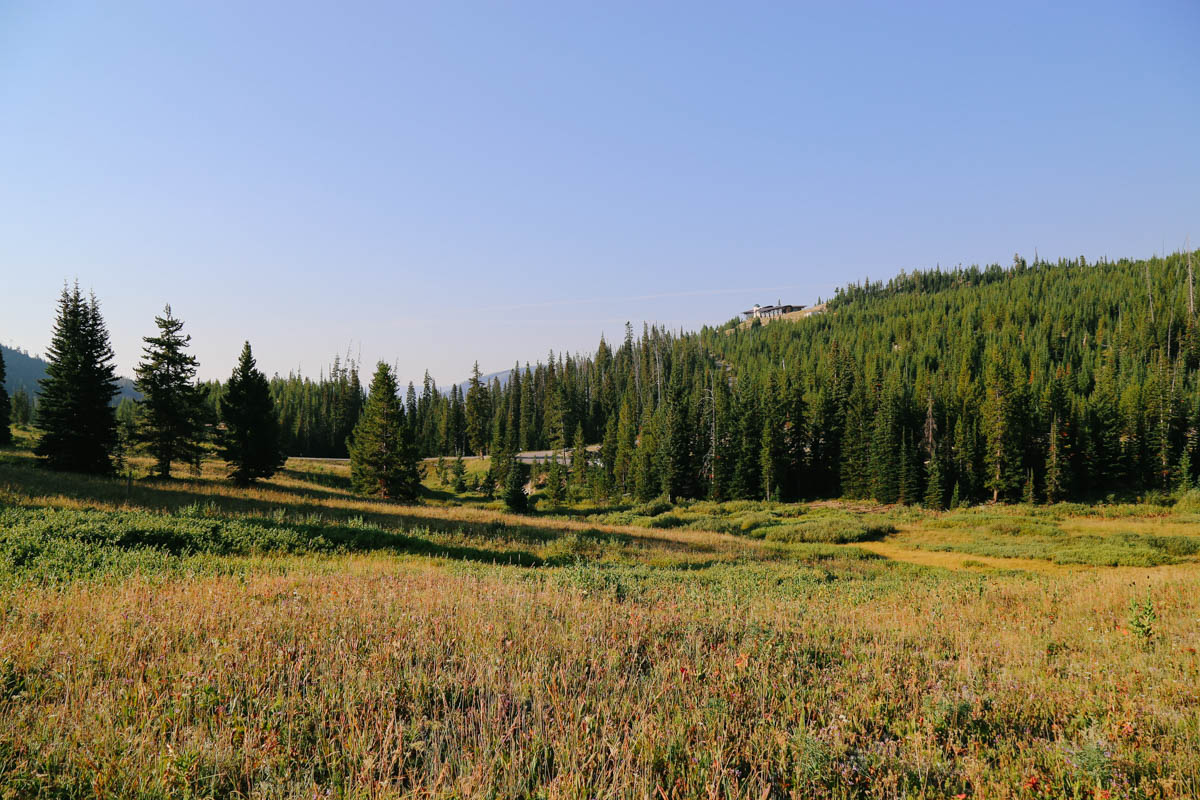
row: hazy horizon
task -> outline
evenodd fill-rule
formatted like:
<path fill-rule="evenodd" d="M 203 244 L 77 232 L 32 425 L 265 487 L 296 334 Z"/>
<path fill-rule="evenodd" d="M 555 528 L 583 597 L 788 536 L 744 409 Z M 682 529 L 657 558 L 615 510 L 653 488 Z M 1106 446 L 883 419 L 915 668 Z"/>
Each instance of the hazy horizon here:
<path fill-rule="evenodd" d="M 619 342 L 626 321 L 688 330 L 723 322 L 756 302 L 813 303 L 843 283 L 941 265 L 1010 263 L 1015 251 L 1029 259 L 1147 257 L 1198 240 L 1200 162 L 1193 139 L 1200 126 L 1200 54 L 1188 39 L 1200 26 L 1200 9 L 1191 3 L 1095 4 L 1085 14 L 1023 2 L 994 8 L 868 3 L 802 10 L 720 5 L 610 5 L 597 12 L 538 3 L 503 9 L 453 4 L 406 8 L 367 3 L 335 15 L 317 5 L 266 3 L 251 8 L 129 3 L 117 7 L 19 2 L 0 8 L 0 100 L 10 115 L 0 135 L 0 259 L 6 276 L 0 342 L 44 355 L 62 283 L 77 280 L 101 300 L 122 375 L 129 376 L 165 302 L 186 322 L 204 378 L 226 378 L 247 338 L 264 372 L 317 374 L 339 353 L 395 363 L 403 380 L 419 381 L 426 367 L 442 386 L 465 379 L 476 359 L 485 373 L 545 358 L 547 351 L 591 352 L 601 336 Z"/>

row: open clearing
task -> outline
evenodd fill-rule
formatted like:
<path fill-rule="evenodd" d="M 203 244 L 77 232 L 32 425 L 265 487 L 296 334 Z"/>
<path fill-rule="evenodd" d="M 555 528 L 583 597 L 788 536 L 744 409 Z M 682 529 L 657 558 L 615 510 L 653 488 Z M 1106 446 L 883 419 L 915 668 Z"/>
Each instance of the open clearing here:
<path fill-rule="evenodd" d="M 169 482 L 75 477 L 40 472 L 19 449 L 0 459 L 0 797 L 534 797 L 1200 797 L 1200 527 L 1191 513 L 1145 507 L 978 508 L 936 513 L 900 508 L 745 503 L 563 508 L 521 518 L 498 511 L 482 497 L 453 497 L 430 478 L 427 504 L 403 507 L 351 496 L 345 465 L 293 459 L 278 477 L 251 490 L 234 489 L 209 462 L 200 475 Z M 1130 603 L 1149 603 L 1153 614 L 1139 618 Z"/>

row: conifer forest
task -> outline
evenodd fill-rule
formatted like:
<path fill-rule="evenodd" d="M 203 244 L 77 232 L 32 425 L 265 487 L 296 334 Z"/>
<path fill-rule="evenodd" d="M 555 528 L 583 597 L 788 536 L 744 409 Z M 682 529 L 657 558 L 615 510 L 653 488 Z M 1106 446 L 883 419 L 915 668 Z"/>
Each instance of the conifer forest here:
<path fill-rule="evenodd" d="M 465 391 L 440 389 L 429 377 L 404 393 L 404 414 L 421 457 L 481 455 L 574 448 L 579 430 L 584 444 L 600 446 L 587 479 L 605 496 L 798 501 L 841 497 L 933 506 L 995 500 L 1085 500 L 1193 485 L 1200 470 L 1200 347 L 1189 253 L 1145 260 L 1029 262 L 1017 256 L 1011 265 L 910 272 L 883 282 L 852 283 L 838 291 L 825 310 L 798 323 L 746 327 L 735 320 L 694 332 L 628 327 L 623 342 L 600 341 L 594 354 L 551 354 L 538 364 L 515 364 L 506 380 L 481 381 L 478 366 Z M 366 397 L 354 362 L 337 360 L 319 380 L 275 377 L 271 382 L 289 455 L 345 457 L 345 443 Z"/>

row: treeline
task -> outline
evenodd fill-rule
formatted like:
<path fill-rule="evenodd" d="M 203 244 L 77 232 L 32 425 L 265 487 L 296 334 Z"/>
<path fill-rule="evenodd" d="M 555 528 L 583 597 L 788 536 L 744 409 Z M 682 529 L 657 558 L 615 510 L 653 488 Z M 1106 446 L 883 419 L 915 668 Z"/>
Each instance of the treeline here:
<path fill-rule="evenodd" d="M 567 447 L 577 442 L 601 445 L 586 478 L 593 492 L 604 495 L 782 499 L 849 497 L 935 506 L 987 500 L 1058 501 L 1190 488 L 1196 481 L 1200 458 L 1200 350 L 1191 253 L 1140 261 L 1026 261 L 1016 257 L 1012 266 L 909 273 L 885 283 L 852 285 L 838 293 L 825 316 L 744 329 L 729 325 L 682 337 L 651 327 L 612 350 L 603 341 L 592 358 L 558 358 L 536 368 L 514 369 L 505 385 L 473 383 L 465 396 L 463 425 L 442 441 L 442 452 L 492 452 Z"/>
<path fill-rule="evenodd" d="M 35 423 L 40 433 L 34 451 L 43 466 L 57 470 L 99 474 L 113 474 L 131 453 L 145 453 L 153 458 L 152 476 L 169 479 L 176 464 L 190 464 L 197 472 L 210 444 L 227 464 L 229 479 L 242 487 L 273 475 L 285 464 L 284 433 L 290 433 L 302 446 L 332 448 L 339 442 L 349 449 L 352 484 L 358 492 L 406 501 L 416 500 L 420 484 L 418 456 L 390 368 L 380 363 L 365 401 L 354 364 L 344 370 L 336 360 L 328 379 L 314 383 L 296 380 L 270 382 L 257 367 L 249 342 L 245 343 L 228 382 L 197 382 L 198 361 L 190 352 L 191 339 L 169 305 L 153 320 L 157 331 L 143 339 L 143 354 L 135 370 L 139 399 L 112 403 L 120 391 L 109 334 L 95 295 L 84 296 L 77 285 L 61 292 L 44 377 L 40 381 Z M 11 442 L 9 399 L 4 389 L 5 363 L 0 352 L 0 447 Z"/>
<path fill-rule="evenodd" d="M 293 373 L 284 378 L 276 375 L 269 379 L 269 389 L 279 421 L 280 446 L 286 455 L 324 458 L 347 458 L 347 441 L 364 408 L 366 393 L 360 381 L 357 363 L 348 358 L 344 361 L 336 356 L 327 374 L 322 373 L 316 380 Z M 209 411 L 215 414 L 226 391 L 226 385 L 220 381 L 208 381 L 203 385 Z"/>
<path fill-rule="evenodd" d="M 465 391 L 439 389 L 428 375 L 377 412 L 388 420 L 383 438 L 404 450 L 406 475 L 415 456 L 493 455 L 485 488 L 508 496 L 515 491 L 514 454 L 527 450 L 571 451 L 570 457 L 548 459 L 547 494 L 556 498 L 566 485 L 597 497 L 650 499 L 657 496 L 790 500 L 845 497 L 941 506 L 987 500 L 1058 501 L 1190 488 L 1200 472 L 1200 334 L 1197 330 L 1192 252 L 1145 260 L 1028 262 L 1016 256 L 1011 266 L 910 272 L 884 282 L 852 284 L 837 292 L 825 313 L 801 321 L 742 328 L 732 323 L 686 335 L 646 325 L 637 337 L 629 325 L 616 346 L 603 340 L 590 356 L 551 353 L 544 363 L 515 365 L 505 380 L 482 378 L 477 364 Z M 335 361 L 329 373 L 314 380 L 293 375 L 268 382 L 282 451 L 290 455 L 345 456 L 368 403 L 354 361 Z M 213 381 L 203 391 L 209 411 L 220 408 L 227 387 Z M 376 372 L 380 386 L 392 386 L 395 378 Z"/>

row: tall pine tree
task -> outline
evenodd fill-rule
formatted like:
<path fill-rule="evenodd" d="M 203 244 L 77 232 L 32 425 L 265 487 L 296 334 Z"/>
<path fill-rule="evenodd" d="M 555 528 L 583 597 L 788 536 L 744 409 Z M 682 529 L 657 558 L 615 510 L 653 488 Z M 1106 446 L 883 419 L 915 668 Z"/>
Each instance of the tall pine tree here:
<path fill-rule="evenodd" d="M 225 393 L 219 404 L 219 408 L 223 429 L 218 432 L 218 444 L 221 455 L 230 467 L 230 477 L 237 485 L 246 486 L 260 478 L 270 477 L 287 461 L 280 446 L 279 424 L 267 379 L 256 367 L 249 342 L 245 342 L 238 364 L 225 387 Z"/>
<path fill-rule="evenodd" d="M 480 456 L 485 454 L 491 432 L 492 410 L 488 387 L 483 383 L 477 361 L 474 365 L 466 397 L 465 408 L 465 423 L 467 439 L 472 452 Z"/>
<path fill-rule="evenodd" d="M 113 364 L 114 355 L 95 295 L 85 300 L 76 284 L 72 290 L 64 289 L 60 297 L 58 313 L 49 350 L 46 377 L 40 380 L 41 391 L 37 409 L 37 426 L 43 432 L 34 451 L 50 469 L 104 474 L 113 471 L 113 454 L 118 442 L 115 412 L 112 401 L 119 391 Z"/>
<path fill-rule="evenodd" d="M 398 395 L 397 383 L 389 366 L 381 361 L 378 365 L 370 386 L 365 406 L 349 442 L 352 486 L 356 492 L 404 502 L 411 502 L 417 499 L 420 483 L 418 458 L 410 427 L 406 423 L 404 410 Z"/>
<path fill-rule="evenodd" d="M 198 360 L 186 352 L 191 337 L 181 333 L 184 322 L 174 317 L 168 304 L 163 315 L 155 318 L 158 335 L 144 338 L 143 359 L 136 369 L 137 387 L 143 394 L 138 436 L 155 459 L 155 470 L 159 476 L 169 479 L 173 460 L 198 464 L 206 411 L 203 389 L 194 382 Z"/>

